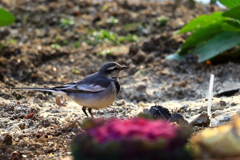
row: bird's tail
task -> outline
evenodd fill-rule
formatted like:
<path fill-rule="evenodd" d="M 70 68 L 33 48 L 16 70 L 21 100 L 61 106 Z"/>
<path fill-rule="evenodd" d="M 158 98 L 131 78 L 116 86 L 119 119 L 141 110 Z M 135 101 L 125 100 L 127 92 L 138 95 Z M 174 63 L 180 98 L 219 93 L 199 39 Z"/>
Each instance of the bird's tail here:
<path fill-rule="evenodd" d="M 53 88 L 30 88 L 26 87 L 28 88 L 14 88 L 12 89 L 19 90 L 26 90 L 41 91 L 46 91 L 55 93 L 63 95 L 66 95 L 66 93 L 60 90 L 56 90 Z"/>

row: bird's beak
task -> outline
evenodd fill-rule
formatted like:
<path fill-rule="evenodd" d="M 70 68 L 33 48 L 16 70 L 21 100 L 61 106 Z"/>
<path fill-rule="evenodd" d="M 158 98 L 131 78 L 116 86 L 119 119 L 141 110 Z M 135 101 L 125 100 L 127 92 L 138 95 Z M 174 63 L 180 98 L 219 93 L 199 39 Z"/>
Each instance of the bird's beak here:
<path fill-rule="evenodd" d="M 123 67 L 119 68 L 119 70 L 125 70 L 131 68 L 129 67 Z"/>

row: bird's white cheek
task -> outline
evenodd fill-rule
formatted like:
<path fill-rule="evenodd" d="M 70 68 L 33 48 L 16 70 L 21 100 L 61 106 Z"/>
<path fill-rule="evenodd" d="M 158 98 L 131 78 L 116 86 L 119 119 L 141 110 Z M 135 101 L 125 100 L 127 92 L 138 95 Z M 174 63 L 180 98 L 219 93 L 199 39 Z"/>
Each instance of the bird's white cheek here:
<path fill-rule="evenodd" d="M 120 72 L 121 71 L 116 71 L 112 73 L 111 76 L 114 77 L 118 77 Z"/>

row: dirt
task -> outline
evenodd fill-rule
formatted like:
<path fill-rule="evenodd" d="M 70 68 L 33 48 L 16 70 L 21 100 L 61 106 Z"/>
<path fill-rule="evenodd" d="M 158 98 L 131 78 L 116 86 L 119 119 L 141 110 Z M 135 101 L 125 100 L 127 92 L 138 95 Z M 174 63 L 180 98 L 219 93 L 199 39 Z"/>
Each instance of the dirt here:
<path fill-rule="evenodd" d="M 0 28 L 0 42 L 2 46 L 0 56 L 0 159 L 60 159 L 71 155 L 70 146 L 73 137 L 81 131 L 81 122 L 86 118 L 80 107 L 69 99 L 66 105 L 59 106 L 55 101 L 56 95 L 46 92 L 37 92 L 21 90 L 13 90 L 14 87 L 51 87 L 74 81 L 80 80 L 87 75 L 97 71 L 104 63 L 114 61 L 122 65 L 131 66 L 130 70 L 122 72 L 120 78 L 121 90 L 117 100 L 112 105 L 105 109 L 92 111 L 96 117 L 108 118 L 112 117 L 125 118 L 134 117 L 157 103 L 171 110 L 171 112 L 181 113 L 188 122 L 192 121 L 204 111 L 207 111 L 207 96 L 210 74 L 215 74 L 214 95 L 222 90 L 239 87 L 240 76 L 240 64 L 229 62 L 221 64 L 197 63 L 197 57 L 189 57 L 181 62 L 165 60 L 165 57 L 175 52 L 185 40 L 188 34 L 179 35 L 173 34 L 193 18 L 203 14 L 209 14 L 213 11 L 220 11 L 219 7 L 197 4 L 194 9 L 186 0 L 177 4 L 173 2 L 136 2 L 120 1 L 108 2 L 54 0 L 31 1 L 25 0 L 2 0 L 0 4 L 16 16 L 16 21 L 12 26 Z M 215 126 L 229 122 L 232 115 L 240 113 L 239 95 L 228 97 L 213 98 L 211 126 Z M 129 41 L 121 42 L 111 42 L 104 40 L 94 40 L 94 32 L 102 29 L 116 33 L 120 36 L 126 36 L 130 34 L 138 36 L 138 40 L 134 42 Z M 107 55 L 100 52 L 108 49 L 116 49 Z M 118 19 L 117 23 L 108 20 L 111 16 Z M 159 16 L 167 21 L 158 21 Z"/>

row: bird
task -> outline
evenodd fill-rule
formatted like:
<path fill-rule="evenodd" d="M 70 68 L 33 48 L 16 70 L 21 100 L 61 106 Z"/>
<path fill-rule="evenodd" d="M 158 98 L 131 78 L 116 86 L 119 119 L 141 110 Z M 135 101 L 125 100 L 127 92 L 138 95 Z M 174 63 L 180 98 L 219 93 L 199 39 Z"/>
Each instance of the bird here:
<path fill-rule="evenodd" d="M 20 90 L 24 89 L 29 90 L 43 91 L 47 91 L 59 94 L 68 97 L 78 104 L 82 106 L 82 110 L 87 117 L 89 117 L 86 108 L 91 116 L 92 117 L 94 117 L 92 113 L 92 109 L 100 109 L 105 108 L 112 104 L 116 99 L 119 93 L 120 89 L 120 84 L 118 78 L 120 72 L 124 70 L 131 68 L 127 66 L 122 66 L 119 64 L 115 62 L 109 62 L 105 64 L 104 64 L 97 72 L 87 76 L 83 79 L 79 81 L 74 82 L 51 88 L 12 88 Z"/>

